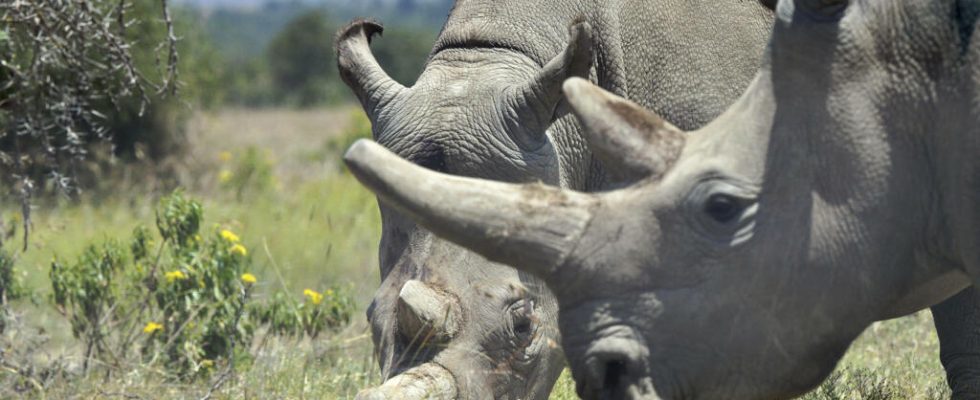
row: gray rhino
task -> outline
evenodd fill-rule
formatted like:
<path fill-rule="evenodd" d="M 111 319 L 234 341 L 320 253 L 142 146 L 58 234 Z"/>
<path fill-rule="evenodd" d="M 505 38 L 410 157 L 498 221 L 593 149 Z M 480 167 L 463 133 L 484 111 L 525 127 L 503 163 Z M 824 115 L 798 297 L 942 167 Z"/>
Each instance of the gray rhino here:
<path fill-rule="evenodd" d="M 367 141 L 357 142 L 345 157 L 352 172 L 384 201 L 435 233 L 487 257 L 542 278 L 558 298 L 564 349 L 583 399 L 773 399 L 794 397 L 818 385 L 832 370 L 854 338 L 873 321 L 904 315 L 955 297 L 934 310 L 955 398 L 978 398 L 977 373 L 980 364 L 974 287 L 980 282 L 980 41 L 974 39 L 980 2 L 963 0 L 897 1 L 797 0 L 780 2 L 764 63 L 744 95 L 714 122 L 688 134 L 641 106 L 574 78 L 563 88 L 595 154 L 622 179 L 619 190 L 590 194 L 538 184 L 515 185 L 446 175 L 422 169 Z M 942 328 L 951 321 L 967 322 L 952 338 Z"/>
<path fill-rule="evenodd" d="M 717 116 L 743 92 L 759 65 L 772 20 L 772 10 L 755 1 L 730 0 L 643 1 L 567 1 L 466 0 L 456 2 L 420 77 L 411 88 L 393 81 L 376 62 L 368 44 L 383 29 L 378 22 L 357 19 L 339 32 L 336 44 L 340 74 L 359 99 L 372 124 L 375 141 L 416 164 L 450 174 L 512 182 L 542 182 L 580 190 L 595 190 L 608 182 L 588 150 L 579 125 L 562 102 L 561 83 L 570 76 L 588 77 L 610 90 L 663 113 L 680 126 L 694 130 Z M 460 398 L 545 399 L 563 367 L 555 299 L 540 279 L 486 259 L 433 235 L 402 214 L 381 204 L 383 231 L 379 251 L 382 282 L 367 312 L 385 384 L 361 393 L 360 398 Z"/>

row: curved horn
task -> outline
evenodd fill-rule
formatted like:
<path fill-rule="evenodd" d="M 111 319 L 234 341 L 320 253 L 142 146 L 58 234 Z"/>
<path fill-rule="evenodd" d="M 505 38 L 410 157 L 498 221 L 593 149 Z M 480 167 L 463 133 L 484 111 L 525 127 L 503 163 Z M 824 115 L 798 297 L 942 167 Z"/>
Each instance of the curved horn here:
<path fill-rule="evenodd" d="M 380 199 L 413 219 L 418 223 L 441 237 L 477 252 L 490 260 L 507 264 L 543 278 L 548 278 L 572 250 L 591 219 L 598 200 L 593 196 L 537 184 L 519 185 L 446 175 L 422 168 L 400 158 L 376 143 L 362 139 L 353 144 L 344 157 L 346 164 L 360 182 L 376 193 Z"/>
<path fill-rule="evenodd" d="M 340 74 L 345 83 L 351 88 L 372 120 L 377 113 L 379 106 L 392 98 L 406 88 L 395 81 L 381 68 L 370 49 L 370 41 L 374 34 L 382 35 L 383 27 L 378 21 L 360 19 L 356 19 L 338 32 L 335 45 Z"/>
<path fill-rule="evenodd" d="M 443 367 L 433 363 L 426 363 L 410 369 L 388 380 L 378 387 L 364 390 L 357 394 L 354 400 L 456 400 L 458 392 L 455 380 L 450 372 Z"/>
<path fill-rule="evenodd" d="M 397 306 L 397 317 L 402 334 L 411 340 L 419 342 L 426 341 L 442 343 L 455 336 L 459 329 L 461 323 L 460 308 L 457 302 L 447 294 L 440 292 L 417 280 L 409 280 L 403 286 L 399 294 Z"/>
<path fill-rule="evenodd" d="M 556 110 L 562 99 L 561 88 L 564 81 L 571 77 L 588 77 L 593 58 L 593 38 L 592 29 L 588 22 L 581 21 L 572 25 L 569 29 L 570 38 L 566 48 L 549 62 L 528 82 L 516 87 L 512 99 L 517 103 L 512 106 L 518 113 L 517 118 L 510 122 L 515 125 L 507 127 L 518 144 L 528 148 L 542 142 L 545 131 L 556 116 Z"/>
<path fill-rule="evenodd" d="M 647 178 L 656 179 L 663 175 L 673 164 L 680 155 L 685 142 L 684 133 L 652 112 L 634 103 L 600 88 L 583 79 L 572 78 L 565 82 L 563 89 L 574 112 L 584 127 L 585 136 L 593 153 L 597 156 L 614 179 L 621 181 L 629 181 Z"/>

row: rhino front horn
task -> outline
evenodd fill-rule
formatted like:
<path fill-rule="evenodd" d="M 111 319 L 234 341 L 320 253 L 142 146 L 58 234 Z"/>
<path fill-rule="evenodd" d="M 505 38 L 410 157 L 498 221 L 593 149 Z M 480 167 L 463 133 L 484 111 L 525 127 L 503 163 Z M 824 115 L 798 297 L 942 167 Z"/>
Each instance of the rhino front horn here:
<path fill-rule="evenodd" d="M 418 280 L 409 280 L 403 286 L 399 294 L 397 314 L 400 331 L 407 339 L 417 343 L 432 342 L 443 343 L 454 337 L 459 330 L 461 322 L 460 309 L 457 301 L 448 294 L 438 291 Z"/>
<path fill-rule="evenodd" d="M 426 363 L 410 369 L 388 380 L 381 386 L 364 390 L 357 394 L 355 400 L 453 400 L 457 398 L 458 392 L 455 381 L 451 373 L 443 367 L 433 363 Z"/>
<path fill-rule="evenodd" d="M 351 146 L 343 158 L 350 170 L 360 182 L 377 194 L 379 198 L 422 226 L 443 238 L 474 251 L 492 261 L 503 263 L 548 280 L 573 249 L 590 221 L 599 202 L 595 196 L 537 184 L 519 185 L 446 175 L 423 168 L 406 161 L 372 141 L 361 139 Z"/>
<path fill-rule="evenodd" d="M 356 19 L 343 28 L 338 32 L 335 44 L 339 72 L 343 80 L 353 91 L 360 101 L 365 111 L 373 122 L 380 106 L 406 89 L 394 80 L 381 68 L 370 49 L 371 38 L 376 34 L 381 35 L 384 27 L 377 21 L 364 19 Z"/>
<path fill-rule="evenodd" d="M 570 105 L 582 124 L 587 141 L 593 153 L 599 158 L 614 180 L 623 181 L 632 181 L 642 179 L 656 179 L 662 176 L 679 157 L 685 143 L 684 133 L 652 112 L 630 101 L 606 91 L 585 80 L 574 78 L 565 82 L 563 89 Z"/>
<path fill-rule="evenodd" d="M 562 99 L 562 82 L 571 77 L 588 77 L 593 59 L 593 36 L 592 29 L 588 22 L 580 21 L 569 27 L 569 41 L 564 50 L 550 61 L 529 81 L 514 88 L 513 96 L 506 97 L 515 103 L 504 106 L 519 113 L 513 120 L 514 126 L 506 127 L 516 143 L 525 148 L 532 148 L 543 141 L 545 131 L 555 119 L 558 106 Z"/>

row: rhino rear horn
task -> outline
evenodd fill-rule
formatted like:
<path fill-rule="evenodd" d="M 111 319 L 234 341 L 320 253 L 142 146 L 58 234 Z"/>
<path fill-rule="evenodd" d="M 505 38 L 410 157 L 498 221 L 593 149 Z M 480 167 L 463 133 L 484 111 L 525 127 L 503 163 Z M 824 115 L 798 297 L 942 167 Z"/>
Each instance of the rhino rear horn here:
<path fill-rule="evenodd" d="M 600 88 L 583 79 L 572 78 L 565 82 L 563 88 L 572 109 L 584 127 L 585 136 L 593 153 L 597 156 L 615 180 L 624 181 L 659 178 L 670 168 L 680 155 L 685 142 L 684 133 L 654 113 L 634 103 Z"/>
<path fill-rule="evenodd" d="M 431 288 L 426 284 L 417 280 L 409 280 L 403 286 L 399 294 L 397 309 L 397 317 L 402 334 L 408 339 L 417 342 L 430 341 L 438 343 L 442 343 L 453 337 L 459 330 L 461 322 L 460 309 L 457 301 L 449 295 Z"/>
<path fill-rule="evenodd" d="M 532 147 L 544 140 L 544 132 L 556 117 L 556 111 L 563 98 L 561 92 L 562 82 L 571 77 L 588 77 L 593 59 L 593 36 L 592 29 L 588 22 L 578 21 L 569 28 L 569 41 L 565 49 L 551 60 L 530 80 L 514 88 L 513 96 L 507 96 L 517 104 L 508 105 L 519 113 L 513 122 L 516 126 L 509 126 L 508 130 L 514 137 L 515 142 L 525 148 Z"/>
<path fill-rule="evenodd" d="M 536 184 L 519 185 L 447 175 L 423 168 L 404 160 L 377 144 L 363 138 L 350 147 L 344 158 L 348 167 L 359 181 L 378 195 L 379 199 L 441 237 L 474 251 L 492 261 L 503 263 L 548 280 L 574 248 L 591 219 L 599 200 L 591 195 Z"/>
<path fill-rule="evenodd" d="M 338 69 L 343 80 L 350 87 L 361 103 L 365 111 L 373 121 L 379 110 L 380 106 L 403 91 L 405 87 L 395 81 L 384 71 L 375 58 L 370 48 L 371 39 L 376 34 L 381 35 L 384 28 L 379 22 L 372 20 L 358 19 L 353 21 L 339 31 L 336 38 L 335 47 L 337 54 Z"/>

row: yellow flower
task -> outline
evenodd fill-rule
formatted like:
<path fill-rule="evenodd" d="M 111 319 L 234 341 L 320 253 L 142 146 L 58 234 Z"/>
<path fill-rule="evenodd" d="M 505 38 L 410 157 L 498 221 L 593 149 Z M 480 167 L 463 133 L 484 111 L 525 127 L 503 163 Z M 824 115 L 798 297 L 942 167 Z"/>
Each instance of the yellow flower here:
<path fill-rule="evenodd" d="M 249 284 L 253 284 L 257 282 L 257 279 L 253 274 L 249 273 L 245 273 L 241 275 L 241 280 L 246 283 Z"/>
<path fill-rule="evenodd" d="M 218 175 L 218 179 L 220 183 L 226 183 L 230 181 L 232 179 L 233 175 L 231 171 L 227 170 L 221 170 Z"/>
<path fill-rule="evenodd" d="M 165 273 L 165 277 L 168 283 L 172 283 L 176 280 L 183 280 L 187 279 L 187 275 L 183 272 L 179 270 L 175 270 L 177 271 L 173 271 L 167 272 Z"/>
<path fill-rule="evenodd" d="M 203 359 L 200 364 L 202 368 L 209 369 L 213 368 L 214 365 L 214 361 L 210 359 Z"/>
<path fill-rule="evenodd" d="M 225 229 L 224 229 L 220 231 L 220 236 L 227 241 L 232 243 L 236 243 L 240 242 L 240 240 L 239 236 L 229 230 Z"/>
<path fill-rule="evenodd" d="M 229 250 L 229 252 L 243 256 L 247 256 L 248 253 L 246 248 L 243 245 L 239 244 L 234 244 Z"/>
<path fill-rule="evenodd" d="M 329 289 L 325 290 L 324 294 L 328 296 L 333 297 L 334 293 L 334 291 L 335 290 L 327 288 Z"/>
<path fill-rule="evenodd" d="M 322 302 L 323 296 L 323 295 L 317 292 L 310 289 L 305 289 L 303 293 L 314 305 L 318 305 Z"/>
<path fill-rule="evenodd" d="M 160 324 L 155 322 L 148 322 L 143 329 L 143 332 L 147 334 L 152 334 L 156 332 L 157 331 L 163 330 L 164 326 Z"/>
<path fill-rule="evenodd" d="M 219 161 L 223 162 L 227 162 L 231 160 L 232 156 L 231 152 L 227 151 L 223 151 L 218 154 Z"/>

